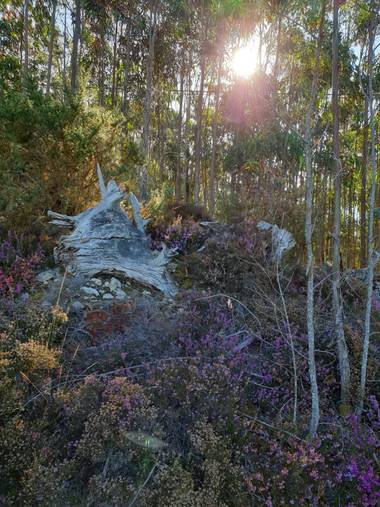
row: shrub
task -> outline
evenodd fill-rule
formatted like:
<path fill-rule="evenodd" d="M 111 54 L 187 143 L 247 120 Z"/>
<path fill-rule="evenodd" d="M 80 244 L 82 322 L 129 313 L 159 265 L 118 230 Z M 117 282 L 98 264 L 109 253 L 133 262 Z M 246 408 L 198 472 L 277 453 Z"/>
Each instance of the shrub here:
<path fill-rule="evenodd" d="M 23 242 L 23 237 L 9 231 L 5 239 L 0 242 L 0 299 L 5 299 L 12 300 L 31 287 L 33 283 L 36 269 L 41 263 L 44 257 L 43 251 L 39 247 L 32 253 L 28 253 L 24 247 Z"/>
<path fill-rule="evenodd" d="M 180 254 L 188 254 L 193 252 L 200 248 L 206 240 L 207 236 L 207 231 L 197 223 L 190 220 L 184 221 L 179 217 L 173 224 L 168 227 L 158 226 L 151 230 L 151 242 L 152 248 L 160 250 L 163 242 L 168 248 L 175 249 Z"/>
<path fill-rule="evenodd" d="M 105 165 L 118 166 L 114 148 L 118 142 L 118 129 L 115 114 L 95 107 L 87 108 L 74 99 L 62 101 L 46 95 L 31 81 L 23 90 L 11 89 L 2 95 L 0 106 L 0 150 L 2 154 L 0 165 L 0 212 L 6 225 L 11 226 L 19 230 L 28 230 L 38 234 L 47 222 L 46 212 L 49 209 L 69 214 L 76 214 L 89 204 L 99 194 L 95 182 L 95 160 Z"/>

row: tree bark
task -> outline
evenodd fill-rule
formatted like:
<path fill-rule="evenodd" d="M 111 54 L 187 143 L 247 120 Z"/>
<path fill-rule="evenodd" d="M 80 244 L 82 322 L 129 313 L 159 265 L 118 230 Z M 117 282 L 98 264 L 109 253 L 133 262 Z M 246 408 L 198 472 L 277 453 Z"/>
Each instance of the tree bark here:
<path fill-rule="evenodd" d="M 146 65 L 147 67 L 147 83 L 144 104 L 144 114 L 143 137 L 143 155 L 144 159 L 141 172 L 140 191 L 141 197 L 144 201 L 148 196 L 148 174 L 147 174 L 149 162 L 150 138 L 149 136 L 150 132 L 150 121 L 153 83 L 153 71 L 155 51 L 155 43 L 157 27 L 157 14 L 158 6 L 156 1 L 154 9 L 151 15 L 151 31 L 149 39 L 149 51 Z"/>
<path fill-rule="evenodd" d="M 374 248 L 374 218 L 376 197 L 377 171 L 376 145 L 375 116 L 373 84 L 373 70 L 375 57 L 374 52 L 374 43 L 378 14 L 378 10 L 372 0 L 371 5 L 372 14 L 369 27 L 368 67 L 368 96 L 369 112 L 370 134 L 370 153 L 371 175 L 371 185 L 369 209 L 368 230 L 368 258 L 367 281 L 367 291 L 364 324 L 363 343 L 361 362 L 360 384 L 358 389 L 357 406 L 357 414 L 361 416 L 363 409 L 365 393 L 367 370 L 369 348 L 371 317 L 373 288 L 374 270 L 379 255 Z"/>
<path fill-rule="evenodd" d="M 100 26 L 100 46 L 99 65 L 98 88 L 99 98 L 98 98 L 100 106 L 104 106 L 105 102 L 105 47 L 106 43 L 105 36 L 105 19 L 101 13 L 101 18 L 98 22 Z"/>
<path fill-rule="evenodd" d="M 191 110 L 192 92 L 191 88 L 192 82 L 192 75 L 191 71 L 192 67 L 192 61 L 191 54 L 189 54 L 189 64 L 188 81 L 187 85 L 188 93 L 186 111 L 186 117 L 185 130 L 186 134 L 187 144 L 188 146 L 190 144 L 191 128 L 190 124 L 191 116 Z M 190 201 L 190 173 L 191 165 L 190 167 L 191 158 L 189 152 L 187 148 L 186 164 L 185 167 L 185 171 L 184 200 L 187 205 Z"/>
<path fill-rule="evenodd" d="M 23 70 L 23 74 L 24 80 L 27 76 L 29 71 L 29 9 L 30 1 L 28 0 L 24 0 L 23 19 L 23 39 L 24 53 Z"/>
<path fill-rule="evenodd" d="M 164 158 L 163 154 L 164 150 L 163 148 L 164 142 L 164 130 L 162 118 L 162 104 L 163 100 L 162 99 L 160 91 L 157 95 L 156 115 L 157 127 L 157 131 L 156 154 L 156 159 L 159 169 L 160 180 L 161 186 L 164 182 L 165 177 L 164 166 Z"/>
<path fill-rule="evenodd" d="M 67 85 L 66 76 L 66 57 L 67 37 L 67 7 L 65 4 L 64 9 L 64 24 L 63 45 L 63 77 L 64 89 L 66 89 L 66 83 Z"/>
<path fill-rule="evenodd" d="M 141 283 L 157 288 L 169 296 L 175 296 L 177 289 L 166 268 L 174 251 L 168 249 L 163 243 L 161 252 L 152 251 L 149 246 L 148 238 L 145 233 L 145 226 L 148 221 L 143 219 L 140 212 L 140 206 L 134 194 L 128 194 L 133 214 L 133 222 L 120 206 L 120 202 L 125 198 L 124 192 L 117 186 L 116 182 L 112 180 L 105 184 L 100 168 L 98 167 L 99 186 L 102 200 L 95 206 L 75 216 L 69 216 L 50 211 L 48 215 L 53 218 L 52 223 L 61 227 L 69 227 L 74 229 L 70 234 L 62 236 L 59 247 L 56 252 L 56 257 L 65 264 L 68 273 L 89 278 L 97 274 L 115 274 L 136 280 Z"/>
<path fill-rule="evenodd" d="M 340 374 L 341 400 L 341 410 L 343 414 L 349 410 L 350 402 L 350 392 L 351 388 L 349 356 L 344 330 L 343 321 L 343 312 L 341 296 L 341 263 L 340 244 L 341 222 L 341 175 L 342 169 L 340 157 L 339 118 L 339 82 L 338 78 L 339 68 L 338 54 L 339 42 L 339 0 L 333 0 L 333 31 L 332 52 L 333 56 L 332 60 L 332 102 L 333 124 L 333 146 L 334 168 L 334 202 L 333 225 L 333 265 L 332 280 L 333 308 L 334 316 L 338 358 Z"/>
<path fill-rule="evenodd" d="M 212 150 L 211 154 L 210 175 L 210 184 L 209 182 L 210 191 L 209 208 L 210 214 L 213 218 L 215 212 L 216 190 L 216 159 L 217 137 L 218 126 L 219 108 L 220 97 L 221 79 L 221 72 L 222 68 L 223 56 L 221 55 L 218 60 L 217 75 L 217 83 L 215 97 L 215 106 L 212 125 Z"/>
<path fill-rule="evenodd" d="M 72 93 L 76 93 L 78 86 L 79 60 L 78 62 L 79 48 L 79 44 L 81 28 L 81 0 L 75 0 L 75 19 L 73 41 L 73 46 L 71 58 L 71 89 Z"/>
<path fill-rule="evenodd" d="M 117 61 L 118 47 L 117 43 L 118 31 L 118 22 L 116 19 L 115 28 L 114 40 L 113 51 L 112 76 L 112 88 L 111 97 L 112 107 L 115 107 L 116 101 L 116 88 L 117 90 L 116 81 L 116 73 Z"/>
<path fill-rule="evenodd" d="M 204 45 L 205 41 L 205 37 L 203 37 L 201 42 L 200 57 L 200 80 L 198 97 L 197 102 L 197 121 L 196 128 L 194 168 L 194 204 L 199 205 L 200 189 L 201 156 L 202 148 L 203 105 L 204 82 L 205 78 L 205 66 L 206 62 Z"/>
<path fill-rule="evenodd" d="M 310 100 L 308 110 L 306 115 L 305 136 L 305 158 L 306 174 L 305 197 L 306 208 L 305 221 L 305 235 L 307 250 L 307 266 L 306 270 L 307 280 L 307 318 L 308 340 L 308 360 L 312 407 L 311 415 L 309 425 L 309 431 L 312 438 L 316 435 L 319 422 L 319 397 L 316 370 L 315 357 L 314 309 L 314 257 L 312 241 L 313 231 L 312 216 L 313 218 L 313 186 L 312 151 L 313 129 L 312 123 L 316 107 L 316 100 L 319 84 L 321 45 L 322 47 L 324 23 L 326 6 L 326 0 L 323 0 L 320 17 L 319 31 L 315 57 L 316 62 L 314 69 Z"/>
<path fill-rule="evenodd" d="M 366 199 L 367 189 L 367 176 L 368 154 L 368 96 L 365 92 L 364 109 L 363 132 L 362 164 L 361 167 L 361 182 L 360 205 L 360 265 L 363 269 L 367 263 L 367 241 L 366 218 L 367 213 L 366 209 L 367 203 Z"/>
<path fill-rule="evenodd" d="M 184 87 L 185 69 L 185 51 L 183 48 L 182 52 L 180 78 L 179 108 L 178 116 L 177 137 L 177 144 L 178 156 L 176 173 L 175 190 L 175 198 L 176 202 L 180 202 L 182 197 L 182 191 L 181 193 L 182 183 L 182 134 L 183 112 Z"/>
<path fill-rule="evenodd" d="M 50 27 L 50 33 L 48 51 L 48 62 L 47 75 L 46 94 L 49 95 L 50 93 L 51 82 L 52 66 L 53 54 L 55 34 L 56 10 L 57 4 L 57 0 L 52 0 L 52 11 Z"/>
<path fill-rule="evenodd" d="M 278 71 L 279 57 L 281 40 L 282 28 L 282 12 L 278 12 L 278 20 L 277 37 L 276 52 L 274 66 L 273 71 L 274 79 L 277 80 L 278 75 Z"/>
<path fill-rule="evenodd" d="M 128 97 L 129 75 L 130 60 L 131 44 L 131 31 L 130 26 L 131 22 L 128 18 L 125 30 L 125 37 L 126 41 L 125 43 L 124 66 L 124 72 L 123 95 L 123 99 L 122 112 L 126 115 L 128 111 Z"/>

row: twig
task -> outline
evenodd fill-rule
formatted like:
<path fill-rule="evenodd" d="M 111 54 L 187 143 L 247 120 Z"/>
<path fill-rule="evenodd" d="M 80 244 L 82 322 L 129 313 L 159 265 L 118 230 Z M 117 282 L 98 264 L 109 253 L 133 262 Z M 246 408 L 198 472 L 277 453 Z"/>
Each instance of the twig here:
<path fill-rule="evenodd" d="M 141 486 L 132 500 L 128 505 L 128 507 L 132 507 L 135 503 L 138 498 L 146 485 L 150 479 L 154 471 L 158 464 L 156 463 L 155 463 L 149 473 L 144 482 Z"/>
<path fill-rule="evenodd" d="M 306 443 L 306 440 L 303 439 L 295 434 L 281 428 L 278 428 L 262 420 L 255 417 L 250 416 L 241 412 L 239 412 L 239 414 L 254 422 L 258 422 L 258 423 L 275 431 L 278 431 L 288 435 L 295 439 Z"/>
<path fill-rule="evenodd" d="M 67 267 L 66 267 L 62 280 L 59 291 L 57 298 L 57 300 L 56 305 L 59 306 L 59 304 L 61 296 L 63 289 L 63 288 L 67 273 L 68 270 Z"/>
<path fill-rule="evenodd" d="M 298 401 L 298 381 L 297 364 L 293 336 L 288 315 L 286 304 L 280 280 L 279 273 L 279 264 L 277 261 L 276 268 L 276 275 L 279 292 L 283 307 L 285 317 L 285 321 L 290 344 L 291 353 L 292 357 L 293 369 L 293 375 L 294 397 L 293 418 L 293 422 L 296 426 L 297 421 Z"/>
<path fill-rule="evenodd" d="M 241 301 L 234 297 L 226 294 L 218 293 L 219 294 L 215 294 L 198 298 L 197 297 L 196 301 L 209 299 L 219 297 L 223 297 L 231 300 L 237 303 L 245 309 L 258 323 L 260 326 L 260 322 L 256 315 L 243 303 Z"/>

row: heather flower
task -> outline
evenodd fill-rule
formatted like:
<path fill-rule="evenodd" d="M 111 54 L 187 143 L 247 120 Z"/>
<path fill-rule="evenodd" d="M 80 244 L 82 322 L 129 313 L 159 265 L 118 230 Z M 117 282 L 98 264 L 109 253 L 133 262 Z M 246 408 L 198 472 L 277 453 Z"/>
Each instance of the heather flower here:
<path fill-rule="evenodd" d="M 378 296 L 374 295 L 372 297 L 372 307 L 373 311 L 380 311 L 380 300 Z"/>
<path fill-rule="evenodd" d="M 33 254 L 24 254 L 21 247 L 23 238 L 9 232 L 7 238 L 0 242 L 0 298 L 13 299 L 21 295 L 25 289 L 30 288 L 34 279 L 34 274 L 35 270 L 41 263 L 44 256 L 40 247 Z"/>

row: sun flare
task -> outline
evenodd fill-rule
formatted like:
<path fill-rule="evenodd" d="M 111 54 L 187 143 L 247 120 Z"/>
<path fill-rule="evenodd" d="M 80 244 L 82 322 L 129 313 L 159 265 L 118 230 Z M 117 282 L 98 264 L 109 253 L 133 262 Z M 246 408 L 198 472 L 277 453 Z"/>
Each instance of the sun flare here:
<path fill-rule="evenodd" d="M 231 64 L 231 68 L 235 75 L 239 76 L 237 77 L 247 78 L 252 75 L 255 71 L 257 66 L 257 48 L 252 45 L 237 48 L 233 54 Z"/>

